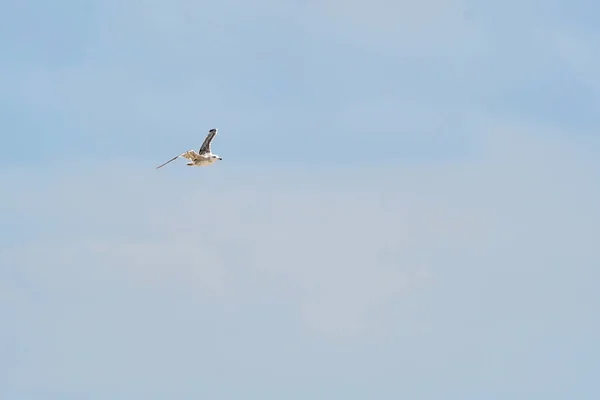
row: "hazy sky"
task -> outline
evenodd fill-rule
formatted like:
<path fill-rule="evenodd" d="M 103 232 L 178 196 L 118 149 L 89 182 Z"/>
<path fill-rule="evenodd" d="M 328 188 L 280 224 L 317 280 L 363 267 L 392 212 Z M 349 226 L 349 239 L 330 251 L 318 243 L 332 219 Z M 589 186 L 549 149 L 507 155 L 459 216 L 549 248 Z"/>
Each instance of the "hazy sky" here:
<path fill-rule="evenodd" d="M 600 246 L 600 27 L 600 3 L 593 1 L 328 0 L 310 1 L 3 0 L 0 4 L 0 185 L 0 398 L 9 400 L 308 399 L 516 400 L 597 399 L 600 362 Z M 182 159 L 158 171 L 154 167 L 183 151 L 200 146 L 209 128 L 220 128 L 212 148 L 224 161 L 208 168 L 188 168 Z"/>

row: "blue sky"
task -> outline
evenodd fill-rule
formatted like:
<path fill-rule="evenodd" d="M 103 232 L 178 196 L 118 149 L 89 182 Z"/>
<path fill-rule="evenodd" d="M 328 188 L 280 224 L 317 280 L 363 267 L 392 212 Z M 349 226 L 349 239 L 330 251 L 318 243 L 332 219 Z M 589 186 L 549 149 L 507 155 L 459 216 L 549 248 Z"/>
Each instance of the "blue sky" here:
<path fill-rule="evenodd" d="M 600 214 L 599 31 L 596 21 L 600 6 L 595 1 L 496 1 L 424 0 L 420 2 L 369 0 L 273 1 L 54 1 L 7 1 L 0 3 L 0 93 L 2 217 L 0 228 L 0 397 L 8 399 L 374 399 L 597 399 L 600 395 L 595 379 L 600 366 L 598 295 Z M 220 128 L 212 147 L 224 160 L 211 168 L 187 168 L 181 160 L 157 171 L 155 166 L 187 149 L 199 147 L 209 128 Z"/>

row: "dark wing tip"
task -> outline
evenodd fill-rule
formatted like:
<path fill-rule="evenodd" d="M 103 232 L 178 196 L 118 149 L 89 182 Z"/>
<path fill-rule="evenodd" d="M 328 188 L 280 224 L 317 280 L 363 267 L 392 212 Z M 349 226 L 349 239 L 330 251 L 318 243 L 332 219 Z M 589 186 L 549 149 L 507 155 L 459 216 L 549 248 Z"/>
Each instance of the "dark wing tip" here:
<path fill-rule="evenodd" d="M 173 157 L 173 158 L 166 162 L 156 167 L 156 169 L 158 169 L 164 166 L 180 157 L 181 157 L 181 155 L 179 156 Z"/>

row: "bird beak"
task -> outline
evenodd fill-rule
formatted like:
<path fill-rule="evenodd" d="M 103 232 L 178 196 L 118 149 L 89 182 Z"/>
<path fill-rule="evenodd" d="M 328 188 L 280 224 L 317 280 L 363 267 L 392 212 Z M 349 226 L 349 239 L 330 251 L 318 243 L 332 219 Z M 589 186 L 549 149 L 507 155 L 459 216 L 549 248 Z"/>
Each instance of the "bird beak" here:
<path fill-rule="evenodd" d="M 220 157 L 217 159 L 222 160 L 222 158 Z"/>

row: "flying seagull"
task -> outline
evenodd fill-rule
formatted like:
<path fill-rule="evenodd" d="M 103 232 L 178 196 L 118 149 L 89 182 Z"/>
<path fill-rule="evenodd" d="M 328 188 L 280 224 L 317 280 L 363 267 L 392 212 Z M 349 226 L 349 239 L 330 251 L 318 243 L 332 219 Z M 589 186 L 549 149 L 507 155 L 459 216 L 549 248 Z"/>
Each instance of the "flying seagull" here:
<path fill-rule="evenodd" d="M 187 164 L 189 166 L 206 166 L 210 165 L 214 163 L 218 160 L 222 160 L 222 158 L 215 154 L 211 153 L 211 143 L 217 133 L 218 129 L 210 129 L 207 136 L 204 141 L 197 154 L 193 149 L 183 153 L 160 165 L 156 169 L 160 168 L 173 161 L 181 157 L 190 160 Z"/>

